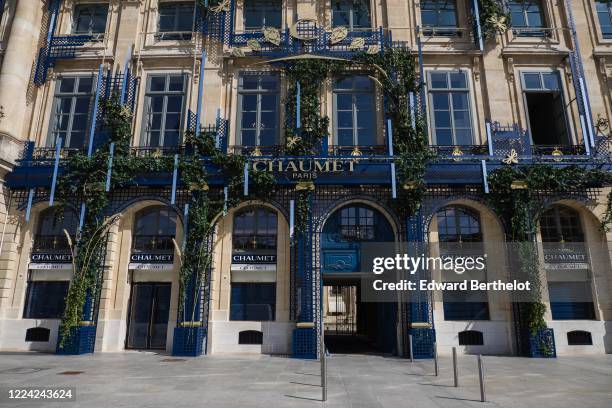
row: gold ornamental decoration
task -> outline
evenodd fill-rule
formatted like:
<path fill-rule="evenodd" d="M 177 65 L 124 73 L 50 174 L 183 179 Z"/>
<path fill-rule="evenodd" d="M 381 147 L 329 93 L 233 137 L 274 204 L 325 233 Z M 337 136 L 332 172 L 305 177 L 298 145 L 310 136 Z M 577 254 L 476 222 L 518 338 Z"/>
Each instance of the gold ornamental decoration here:
<path fill-rule="evenodd" d="M 262 156 L 262 153 L 259 147 L 260 146 L 256 146 L 254 150 L 252 151 L 251 156 L 255 157 L 259 157 Z"/>
<path fill-rule="evenodd" d="M 348 48 L 351 50 L 358 50 L 362 49 L 365 45 L 365 39 L 363 38 L 356 38 L 352 40 Z"/>
<path fill-rule="evenodd" d="M 507 31 L 508 27 L 506 21 L 506 17 L 504 16 L 492 16 L 487 19 L 487 23 L 488 23 L 497 31 L 501 33 L 503 33 Z"/>
<path fill-rule="evenodd" d="M 456 161 L 460 161 L 462 156 L 464 155 L 464 154 L 460 148 L 461 147 L 456 146 L 453 151 L 452 154 L 453 160 Z"/>
<path fill-rule="evenodd" d="M 306 181 L 304 182 L 298 182 L 296 185 L 296 191 L 313 191 L 315 190 L 315 186 L 313 182 L 311 181 Z"/>
<path fill-rule="evenodd" d="M 554 160 L 557 161 L 562 161 L 561 156 L 563 156 L 563 152 L 560 150 L 558 146 L 555 146 L 551 154 L 554 156 Z"/>
<path fill-rule="evenodd" d="M 331 45 L 334 45 L 340 42 L 346 38 L 348 34 L 348 29 L 345 27 L 334 27 L 331 33 L 330 40 Z"/>
<path fill-rule="evenodd" d="M 273 44 L 279 47 L 281 39 L 280 32 L 278 29 L 271 27 L 265 27 L 263 30 L 264 39 L 268 42 Z"/>
<path fill-rule="evenodd" d="M 381 49 L 380 45 L 370 45 L 367 47 L 366 54 L 377 54 L 379 53 Z"/>
<path fill-rule="evenodd" d="M 503 163 L 508 165 L 517 164 L 518 164 L 518 154 L 515 149 L 512 149 L 505 159 L 502 160 Z"/>
<path fill-rule="evenodd" d="M 261 44 L 255 39 L 251 39 L 247 40 L 247 46 L 250 50 L 255 51 L 261 51 Z"/>
<path fill-rule="evenodd" d="M 292 148 L 297 145 L 297 143 L 301 142 L 302 140 L 303 139 L 299 136 L 291 136 L 287 138 L 287 146 L 288 148 Z"/>
<path fill-rule="evenodd" d="M 231 54 L 234 57 L 245 57 L 245 50 L 250 51 L 250 48 L 236 47 L 238 48 L 233 48 Z"/>
<path fill-rule="evenodd" d="M 210 7 L 210 11 L 214 13 L 219 13 L 225 11 L 227 12 L 230 11 L 231 4 L 231 0 L 223 0 L 216 6 L 214 6 Z"/>
<path fill-rule="evenodd" d="M 358 146 L 355 146 L 350 155 L 353 156 L 361 156 L 362 154 L 363 153 L 359 150 Z"/>

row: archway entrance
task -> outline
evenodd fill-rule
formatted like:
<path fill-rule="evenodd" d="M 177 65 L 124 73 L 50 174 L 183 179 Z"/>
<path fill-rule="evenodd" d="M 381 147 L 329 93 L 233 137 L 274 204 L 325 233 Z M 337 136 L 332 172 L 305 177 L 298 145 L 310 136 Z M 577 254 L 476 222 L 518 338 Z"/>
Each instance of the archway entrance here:
<path fill-rule="evenodd" d="M 361 258 L 362 244 L 370 242 L 392 242 L 395 238 L 393 230 L 388 220 L 377 210 L 364 204 L 350 204 L 335 211 L 325 223 L 321 239 L 321 266 L 323 290 L 323 311 L 326 347 L 333 353 L 397 353 L 397 303 L 367 302 L 362 300 L 360 284 L 362 275 Z"/>

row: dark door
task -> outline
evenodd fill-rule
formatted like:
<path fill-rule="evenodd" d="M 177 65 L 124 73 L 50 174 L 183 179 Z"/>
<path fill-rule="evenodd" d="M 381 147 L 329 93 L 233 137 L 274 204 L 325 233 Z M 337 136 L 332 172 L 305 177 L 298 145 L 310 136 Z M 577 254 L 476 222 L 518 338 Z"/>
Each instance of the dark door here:
<path fill-rule="evenodd" d="M 134 283 L 132 287 L 127 344 L 127 348 L 140 349 L 165 349 L 166 345 L 166 338 L 169 313 L 171 287 L 171 283 Z"/>

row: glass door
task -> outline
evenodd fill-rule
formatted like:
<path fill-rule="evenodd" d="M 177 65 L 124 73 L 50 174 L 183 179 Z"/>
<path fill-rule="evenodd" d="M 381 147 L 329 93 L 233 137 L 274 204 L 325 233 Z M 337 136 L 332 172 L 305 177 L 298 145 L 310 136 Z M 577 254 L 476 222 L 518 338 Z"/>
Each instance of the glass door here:
<path fill-rule="evenodd" d="M 166 338 L 169 313 L 171 284 L 169 283 L 134 283 L 132 287 L 127 343 L 126 347 L 133 349 L 165 349 L 166 345 Z"/>

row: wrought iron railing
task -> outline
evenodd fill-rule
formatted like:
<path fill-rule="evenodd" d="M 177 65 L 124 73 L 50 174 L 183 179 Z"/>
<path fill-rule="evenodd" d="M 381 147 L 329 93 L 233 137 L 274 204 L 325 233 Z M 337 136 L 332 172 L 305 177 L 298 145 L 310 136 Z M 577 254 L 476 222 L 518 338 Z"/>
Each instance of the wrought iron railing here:
<path fill-rule="evenodd" d="M 477 156 L 488 155 L 489 151 L 487 145 L 430 145 L 429 148 L 436 154 L 438 158 L 449 158 L 458 159 L 465 156 Z"/>
<path fill-rule="evenodd" d="M 565 156 L 569 155 L 574 156 L 584 155 L 586 153 L 584 145 L 533 145 L 532 150 L 533 154 L 539 156 Z"/>
<path fill-rule="evenodd" d="M 251 31 L 234 32 L 230 34 L 228 46 L 240 50 L 236 52 L 247 55 L 284 56 L 294 54 L 330 54 L 341 55 L 352 54 L 356 52 L 365 52 L 376 53 L 391 43 L 390 33 L 382 28 L 364 29 L 349 31 L 343 38 L 332 31 L 327 31 L 323 28 L 312 26 L 314 27 L 303 28 L 298 34 L 304 39 L 297 39 L 289 28 L 278 30 L 277 45 L 264 35 L 263 31 Z"/>
<path fill-rule="evenodd" d="M 336 156 L 379 156 L 388 155 L 388 150 L 386 145 L 368 145 L 364 146 L 360 145 L 356 145 L 342 146 L 335 145 L 333 146 L 329 146 L 328 151 L 329 155 Z"/>
<path fill-rule="evenodd" d="M 175 154 L 183 154 L 185 150 L 183 146 L 135 146 L 130 148 L 130 154 L 137 157 L 167 157 L 172 156 Z"/>

